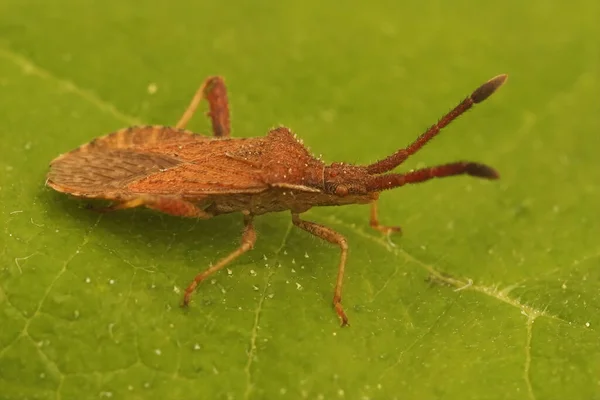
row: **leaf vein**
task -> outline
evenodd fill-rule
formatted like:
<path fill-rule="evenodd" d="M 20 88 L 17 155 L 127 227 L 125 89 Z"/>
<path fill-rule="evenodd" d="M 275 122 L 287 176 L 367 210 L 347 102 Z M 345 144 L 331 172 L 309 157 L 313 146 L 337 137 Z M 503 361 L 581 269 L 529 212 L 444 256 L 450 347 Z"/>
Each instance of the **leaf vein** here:
<path fill-rule="evenodd" d="M 78 86 L 73 82 L 54 75 L 49 71 L 37 65 L 30 60 L 15 52 L 7 49 L 0 48 L 0 57 L 10 61 L 22 68 L 24 73 L 34 75 L 40 78 L 57 83 L 61 89 L 67 92 L 75 94 L 101 110 L 130 125 L 142 125 L 141 121 L 135 117 L 126 114 L 120 111 L 112 104 L 100 98 L 91 92 Z"/>
<path fill-rule="evenodd" d="M 271 278 L 275 273 L 275 269 L 273 266 L 265 280 L 265 284 L 262 292 L 259 298 L 255 313 L 253 326 L 251 332 L 251 336 L 248 351 L 248 359 L 245 367 L 245 371 L 247 383 L 244 395 L 245 400 L 249 398 L 254 387 L 251 367 L 257 355 L 257 348 L 256 344 L 258 336 L 258 331 L 261 313 L 263 308 L 263 304 L 266 298 L 268 287 L 270 286 Z M 289 237 L 293 225 L 290 222 L 285 233 L 280 246 L 275 252 L 275 257 L 279 256 Z"/>
<path fill-rule="evenodd" d="M 415 263 L 421 268 L 428 272 L 431 276 L 437 280 L 453 287 L 457 290 L 472 291 L 489 296 L 514 307 L 519 309 L 524 315 L 533 315 L 542 316 L 568 324 L 570 322 L 548 312 L 523 303 L 518 300 L 513 298 L 508 295 L 511 290 L 521 285 L 521 283 L 514 284 L 506 286 L 504 289 L 500 289 L 496 286 L 489 286 L 474 284 L 471 279 L 464 280 L 453 277 L 441 272 L 434 267 L 420 260 L 406 251 L 390 245 L 382 238 L 378 238 L 363 231 L 350 224 L 344 222 L 334 216 L 329 216 L 329 220 L 333 223 L 344 226 L 360 236 L 368 239 L 384 248 L 388 251 L 396 256 L 403 256 L 405 260 Z"/>

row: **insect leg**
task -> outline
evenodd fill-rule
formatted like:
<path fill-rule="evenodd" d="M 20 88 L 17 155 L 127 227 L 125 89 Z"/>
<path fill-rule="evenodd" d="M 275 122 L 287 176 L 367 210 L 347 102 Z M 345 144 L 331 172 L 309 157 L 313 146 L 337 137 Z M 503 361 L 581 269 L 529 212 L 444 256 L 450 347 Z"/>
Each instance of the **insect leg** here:
<path fill-rule="evenodd" d="M 182 305 L 186 306 L 190 303 L 191 296 L 198 284 L 199 284 L 209 276 L 221 269 L 240 256 L 251 249 L 252 249 L 256 241 L 256 232 L 252 222 L 253 216 L 244 216 L 244 230 L 242 236 L 242 243 L 236 250 L 220 260 L 214 265 L 210 267 L 196 276 L 191 284 L 186 288 Z"/>
<path fill-rule="evenodd" d="M 344 236 L 328 227 L 312 222 L 301 220 L 298 214 L 292 212 L 292 220 L 293 224 L 306 231 L 322 239 L 339 246 L 341 250 L 341 254 L 339 263 L 338 272 L 333 300 L 333 305 L 337 314 L 341 320 L 341 325 L 344 326 L 348 325 L 348 319 L 343 309 L 341 302 L 341 295 L 344 271 L 347 257 L 348 247 L 347 242 Z"/>
<path fill-rule="evenodd" d="M 397 226 L 387 226 L 379 224 L 378 215 L 378 200 L 374 200 L 371 204 L 370 219 L 370 226 L 375 229 L 387 235 L 397 232 L 401 232 L 401 227 Z"/>
<path fill-rule="evenodd" d="M 226 137 L 230 135 L 230 124 L 229 111 L 226 87 L 223 78 L 218 76 L 214 76 L 206 79 L 199 88 L 195 94 L 190 104 L 176 125 L 175 128 L 184 128 L 192 117 L 203 97 L 206 98 L 209 104 L 209 112 L 206 114 L 211 118 L 214 136 L 221 137 Z"/>
<path fill-rule="evenodd" d="M 207 219 L 212 217 L 213 215 L 203 210 L 192 203 L 178 198 L 161 196 L 141 196 L 129 200 L 117 203 L 108 207 L 100 208 L 94 211 L 106 212 L 137 207 L 142 206 L 162 212 L 170 215 L 183 217 Z"/>

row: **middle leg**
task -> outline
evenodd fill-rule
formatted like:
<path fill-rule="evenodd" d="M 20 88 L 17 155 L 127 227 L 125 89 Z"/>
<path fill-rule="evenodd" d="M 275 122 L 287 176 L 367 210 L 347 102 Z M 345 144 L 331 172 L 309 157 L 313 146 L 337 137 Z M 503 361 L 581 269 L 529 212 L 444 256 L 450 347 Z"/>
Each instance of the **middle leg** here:
<path fill-rule="evenodd" d="M 209 276 L 218 271 L 246 252 L 252 249 L 256 241 L 256 233 L 252 221 L 253 217 L 250 215 L 244 217 L 244 225 L 245 225 L 242 237 L 242 242 L 239 248 L 238 248 L 225 257 L 220 260 L 214 265 L 202 272 L 196 275 L 192 283 L 186 288 L 182 305 L 187 306 L 196 287 Z"/>

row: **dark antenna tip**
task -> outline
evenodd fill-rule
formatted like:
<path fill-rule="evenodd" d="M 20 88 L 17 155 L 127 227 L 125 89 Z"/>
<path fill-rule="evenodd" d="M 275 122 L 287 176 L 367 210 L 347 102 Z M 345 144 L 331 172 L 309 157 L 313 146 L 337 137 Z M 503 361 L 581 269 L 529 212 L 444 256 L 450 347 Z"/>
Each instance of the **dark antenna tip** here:
<path fill-rule="evenodd" d="M 479 103 L 483 101 L 496 91 L 499 87 L 503 85 L 507 79 L 508 76 L 505 74 L 501 74 L 489 80 L 478 88 L 472 93 L 471 97 L 474 103 Z"/>
<path fill-rule="evenodd" d="M 486 165 L 477 163 L 468 163 L 465 169 L 468 175 L 487 179 L 494 180 L 499 179 L 499 173 L 494 169 Z"/>

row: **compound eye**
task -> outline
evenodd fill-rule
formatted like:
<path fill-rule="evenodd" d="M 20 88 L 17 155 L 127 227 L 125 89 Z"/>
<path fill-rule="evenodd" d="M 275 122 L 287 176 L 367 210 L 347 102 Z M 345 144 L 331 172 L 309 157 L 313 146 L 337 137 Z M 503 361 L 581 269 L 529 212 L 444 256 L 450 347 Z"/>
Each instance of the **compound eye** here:
<path fill-rule="evenodd" d="M 348 193 L 348 187 L 343 185 L 338 185 L 335 190 L 335 194 L 342 197 L 347 195 Z"/>

